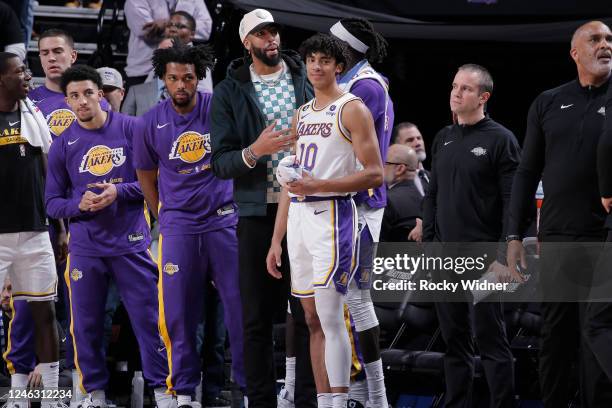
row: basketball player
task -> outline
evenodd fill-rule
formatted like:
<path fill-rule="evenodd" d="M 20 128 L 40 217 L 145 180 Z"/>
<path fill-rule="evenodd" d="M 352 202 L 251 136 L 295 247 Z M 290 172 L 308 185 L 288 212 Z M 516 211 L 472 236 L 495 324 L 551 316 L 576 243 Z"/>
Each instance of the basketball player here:
<path fill-rule="evenodd" d="M 373 243 L 379 240 L 386 199 L 386 186 L 381 186 L 377 188 L 359 192 L 354 198 L 359 214 L 359 224 L 357 267 L 354 280 L 350 282 L 347 298 L 347 304 L 358 334 L 360 350 L 363 356 L 368 388 L 369 404 L 376 408 L 388 408 L 379 344 L 380 328 L 370 295 Z M 369 21 L 358 18 L 345 18 L 333 25 L 330 30 L 332 35 L 345 42 L 349 56 L 345 70 L 338 78 L 339 88 L 361 98 L 370 111 L 374 121 L 381 157 L 386 157 L 391 136 L 394 117 L 393 104 L 388 92 L 388 80 L 371 67 L 370 62 L 380 62 L 386 55 L 386 41 L 373 27 Z"/>
<path fill-rule="evenodd" d="M 64 30 L 53 28 L 45 31 L 39 36 L 38 43 L 40 60 L 45 76 L 44 84 L 31 91 L 28 96 L 39 108 L 47 120 L 51 134 L 54 139 L 60 136 L 72 123 L 75 119 L 75 115 L 65 101 L 65 97 L 61 89 L 61 75 L 74 64 L 77 58 L 77 52 L 74 48 L 74 41 L 71 35 Z M 104 98 L 101 103 L 104 110 L 110 110 L 107 102 Z"/>
<path fill-rule="evenodd" d="M 165 380 L 168 373 L 168 367 L 157 327 L 156 266 L 147 250 L 150 240 L 150 235 L 143 198 L 132 163 L 132 148 L 133 118 L 101 109 L 100 103 L 102 96 L 102 81 L 96 70 L 88 66 L 76 66 L 66 70 L 62 77 L 61 87 L 77 119 L 52 145 L 49 156 L 49 168 L 45 193 L 48 214 L 56 218 L 70 218 L 71 237 L 65 279 L 69 289 L 75 362 L 79 375 L 79 386 L 82 392 L 89 394 L 79 403 L 82 408 L 106 406 L 105 390 L 109 377 L 106 367 L 103 342 L 104 316 L 109 279 L 114 280 L 127 310 L 139 345 L 144 375 L 154 390 L 158 407 L 169 408 L 173 402 L 172 396 L 166 393 Z"/>
<path fill-rule="evenodd" d="M 40 35 L 38 42 L 40 60 L 45 76 L 44 84 L 29 92 L 29 97 L 41 111 L 47 122 L 51 136 L 54 140 L 62 134 L 72 123 L 75 119 L 75 115 L 70 108 L 61 89 L 61 75 L 74 64 L 77 58 L 73 37 L 64 30 L 53 28 L 45 31 Z M 66 332 L 66 367 L 72 370 L 72 383 L 76 385 L 79 381 L 78 373 L 74 364 L 72 338 L 69 331 L 70 319 L 70 313 L 67 289 L 64 281 L 60 276 L 59 298 L 64 307 L 58 310 L 64 311 L 65 317 L 59 316 Z M 68 246 L 66 229 L 67 223 L 60 222 L 51 224 L 50 232 L 53 242 L 58 242 L 54 247 L 57 262 L 56 267 L 59 275 L 66 269 L 65 263 Z M 79 387 L 73 386 L 73 397 L 71 405 L 76 401 L 83 399 Z M 104 110 L 109 110 L 107 102 L 103 99 L 101 103 Z"/>
<path fill-rule="evenodd" d="M 28 321 L 35 329 L 35 348 L 44 385 L 49 390 L 58 387 L 59 356 L 58 351 L 58 335 L 55 320 L 54 299 L 56 295 L 57 280 L 44 203 L 45 156 L 52 141 L 40 111 L 26 97 L 31 76 L 18 55 L 0 51 L 0 189 L 7 194 L 0 203 L 0 283 L 8 273 L 14 289 L 13 295 L 15 299 L 27 300 L 31 313 L 32 320 Z M 56 400 L 43 400 L 41 407 L 46 408 L 57 405 Z M 26 384 L 15 384 L 16 377 L 11 377 L 12 387 L 22 387 Z M 14 406 L 22 401 L 9 400 L 7 406 Z"/>
<path fill-rule="evenodd" d="M 336 82 L 335 76 L 341 73 L 346 63 L 346 50 L 341 41 L 329 35 L 318 34 L 303 42 L 301 53 L 306 62 L 308 78 L 315 89 L 315 98 L 299 108 L 294 120 L 294 129 L 298 136 L 296 156 L 302 167 L 313 175 L 288 184 L 288 195 L 283 195 L 276 221 L 274 234 L 267 260 L 268 271 L 275 277 L 280 274 L 277 267 L 281 254 L 281 241 L 286 231 L 291 270 L 292 294 L 301 298 L 311 336 L 311 355 L 318 395 L 318 407 L 346 407 L 351 365 L 351 347 L 344 319 L 344 303 L 353 268 L 357 230 L 357 212 L 350 193 L 380 186 L 382 182 L 382 165 L 371 114 L 360 99 L 349 93 L 342 92 Z M 357 170 L 357 159 L 363 166 L 363 170 Z"/>
<path fill-rule="evenodd" d="M 241 387 L 245 386 L 242 358 L 242 317 L 238 279 L 238 260 L 236 230 L 237 214 L 233 201 L 232 182 L 215 178 L 210 168 L 209 108 L 212 95 L 197 91 L 198 81 L 212 65 L 213 55 L 206 47 L 191 47 L 176 43 L 170 48 L 156 50 L 153 55 L 153 65 L 157 77 L 163 80 L 170 97 L 161 102 L 140 118 L 141 129 L 135 143 L 135 158 L 139 181 L 148 204 L 159 221 L 160 229 L 158 266 L 159 272 L 160 327 L 168 355 L 170 372 L 166 382 L 170 390 L 177 395 L 179 406 L 195 406 L 191 399 L 200 380 L 200 365 L 196 349 L 196 329 L 201 320 L 206 283 L 212 279 L 223 302 L 225 323 L 229 333 L 232 358 L 232 373 L 234 381 Z"/>

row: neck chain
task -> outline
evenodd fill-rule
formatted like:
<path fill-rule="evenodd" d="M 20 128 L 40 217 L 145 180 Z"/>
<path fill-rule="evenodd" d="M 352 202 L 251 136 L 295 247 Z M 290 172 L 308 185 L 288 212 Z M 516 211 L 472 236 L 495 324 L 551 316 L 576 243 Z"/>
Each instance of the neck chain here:
<path fill-rule="evenodd" d="M 253 65 L 250 66 L 250 69 L 257 81 L 260 82 L 268 87 L 274 87 L 279 84 L 279 82 L 283 79 L 285 72 L 285 65 L 283 61 L 281 70 L 277 77 L 273 79 L 269 80 L 267 80 L 263 78 L 256 72 Z"/>

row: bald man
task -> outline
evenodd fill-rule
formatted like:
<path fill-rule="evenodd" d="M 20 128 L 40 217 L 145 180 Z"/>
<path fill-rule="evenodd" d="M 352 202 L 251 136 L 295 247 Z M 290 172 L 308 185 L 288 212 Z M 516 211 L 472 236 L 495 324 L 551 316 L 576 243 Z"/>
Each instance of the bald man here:
<path fill-rule="evenodd" d="M 381 242 L 421 241 L 422 233 L 422 203 L 424 195 L 415 182 L 419 162 L 418 155 L 415 150 L 403 144 L 394 144 L 389 147 L 384 169 L 384 176 L 387 187 L 387 205 L 385 209 L 381 231 Z"/>
<path fill-rule="evenodd" d="M 603 373 L 585 337 L 586 303 L 577 303 L 576 300 L 585 300 L 593 277 L 594 267 L 591 259 L 578 257 L 582 251 L 554 249 L 551 243 L 566 242 L 602 242 L 606 236 L 605 223 L 606 213 L 600 202 L 596 168 L 597 144 L 603 129 L 606 98 L 612 67 L 612 31 L 600 21 L 592 21 L 579 27 L 572 37 L 570 55 L 577 67 L 578 78 L 539 95 L 530 107 L 522 158 L 514 179 L 506 239 L 508 243 L 507 260 L 510 267 L 524 262 L 522 242 L 533 209 L 533 200 L 540 177 L 543 182 L 546 198 L 540 214 L 539 237 L 542 242 L 539 284 L 543 302 L 541 308 L 542 319 L 540 359 L 540 381 L 543 401 L 546 408 L 567 407 L 576 389 L 570 386 L 570 380 L 576 370 L 572 356 L 579 355 L 579 387 L 582 407 L 612 407 L 612 385 Z M 572 165 L 566 165 L 571 158 Z"/>

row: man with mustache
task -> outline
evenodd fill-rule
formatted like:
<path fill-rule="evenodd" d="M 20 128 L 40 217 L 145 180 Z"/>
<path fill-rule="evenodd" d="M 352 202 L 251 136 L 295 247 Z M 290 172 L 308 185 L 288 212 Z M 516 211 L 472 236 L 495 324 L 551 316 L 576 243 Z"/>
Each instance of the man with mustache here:
<path fill-rule="evenodd" d="M 278 27 L 269 11 L 257 9 L 245 14 L 240 24 L 239 35 L 248 56 L 233 61 L 228 68 L 227 78 L 218 84 L 214 91 L 211 112 L 212 170 L 219 178 L 234 180 L 234 198 L 239 208 L 238 234 L 240 287 L 243 309 L 244 343 L 244 359 L 249 407 L 277 407 L 274 369 L 272 327 L 276 315 L 284 317 L 289 289 L 288 259 L 284 248 L 282 262 L 283 278 L 278 280 L 267 274 L 266 255 L 270 245 L 281 189 L 274 175 L 280 160 L 287 155 L 296 138 L 288 132 L 295 109 L 313 97 L 312 89 L 307 82 L 304 65 L 294 51 L 281 51 Z M 292 315 L 296 322 L 296 380 L 295 405 L 302 407 L 314 406 L 315 394 L 308 350 L 309 337 L 301 306 L 296 299 L 290 299 Z"/>
<path fill-rule="evenodd" d="M 572 36 L 570 54 L 576 64 L 578 78 L 556 88 L 545 91 L 536 98 L 529 111 L 522 158 L 514 179 L 507 232 L 507 265 L 514 269 L 519 262 L 526 267 L 522 242 L 533 207 L 533 200 L 540 178 L 543 183 L 545 198 L 540 213 L 539 238 L 542 243 L 539 283 L 543 302 L 541 308 L 542 319 L 540 359 L 540 383 L 544 407 L 549 408 L 567 406 L 573 395 L 573 388 L 568 386 L 572 372 L 573 357 L 579 349 L 581 407 L 612 406 L 611 386 L 598 364 L 589 345 L 585 340 L 586 304 L 575 300 L 586 300 L 577 293 L 591 284 L 593 270 L 587 257 L 578 258 L 577 251 L 551 247 L 555 243 L 576 242 L 572 249 L 580 247 L 580 242 L 589 243 L 604 241 L 606 237 L 605 222 L 606 214 L 600 200 L 596 167 L 597 145 L 604 126 L 606 97 L 612 66 L 612 30 L 600 21 L 591 21 L 579 27 Z"/>

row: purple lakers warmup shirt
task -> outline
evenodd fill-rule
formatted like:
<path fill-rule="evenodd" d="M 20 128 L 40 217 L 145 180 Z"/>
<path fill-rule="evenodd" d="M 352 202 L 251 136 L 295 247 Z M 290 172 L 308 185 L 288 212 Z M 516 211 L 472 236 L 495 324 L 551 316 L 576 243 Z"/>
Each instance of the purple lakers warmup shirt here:
<path fill-rule="evenodd" d="M 108 117 L 103 127 L 95 130 L 84 129 L 76 121 L 64 131 L 62 137 L 54 140 L 49 153 L 45 196 L 47 212 L 52 218 L 70 218 L 70 230 L 69 251 L 74 254 L 85 256 L 115 256 L 147 250 L 150 239 L 149 227 L 145 218 L 144 200 L 133 165 L 132 138 L 134 119 L 117 113 L 108 112 Z M 91 184 L 103 182 L 116 184 L 117 198 L 111 205 L 97 212 L 82 212 L 79 207 L 82 196 L 88 189 L 97 194 L 102 191 Z"/>
<path fill-rule="evenodd" d="M 28 97 L 36 104 L 43 114 L 48 123 L 49 129 L 53 139 L 59 137 L 72 123 L 77 118 L 65 101 L 65 97 L 63 93 L 53 91 L 42 85 L 33 90 L 28 93 Z M 107 111 L 111 110 L 106 100 L 102 98 L 101 105 L 103 110 Z"/>
<path fill-rule="evenodd" d="M 184 116 L 174 110 L 170 98 L 162 102 L 138 119 L 138 129 L 135 133 L 134 146 L 135 168 L 143 170 L 159 170 L 158 185 L 160 201 L 159 215 L 161 235 L 172 235 L 197 234 L 231 226 L 237 223 L 237 211 L 233 201 L 233 188 L 231 180 L 222 180 L 214 176 L 210 168 L 211 150 L 209 122 L 211 94 L 197 92 L 196 108 Z"/>

